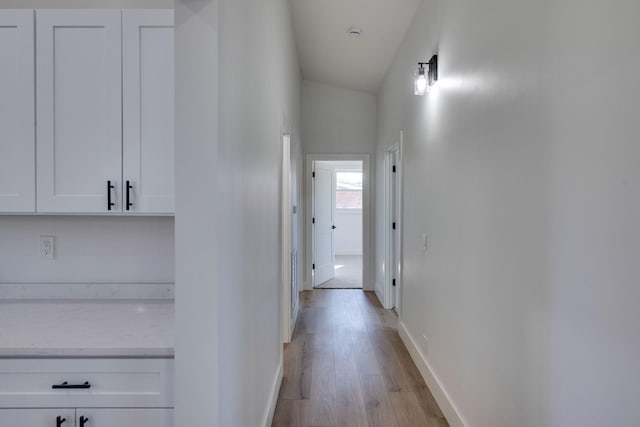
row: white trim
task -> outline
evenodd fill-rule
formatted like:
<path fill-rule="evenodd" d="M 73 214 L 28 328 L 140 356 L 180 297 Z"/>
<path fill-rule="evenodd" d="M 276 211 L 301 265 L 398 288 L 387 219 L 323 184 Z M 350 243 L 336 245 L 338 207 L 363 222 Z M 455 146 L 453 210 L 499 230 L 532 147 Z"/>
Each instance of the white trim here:
<path fill-rule="evenodd" d="M 469 425 L 464 418 L 446 390 L 416 342 L 402 321 L 400 320 L 398 330 L 402 340 L 423 377 L 429 389 L 432 393 L 437 403 L 451 427 L 465 427 Z"/>
<path fill-rule="evenodd" d="M 379 298 L 385 309 L 390 309 L 394 308 L 394 302 L 393 295 L 394 291 L 392 283 L 393 278 L 392 269 L 397 269 L 396 282 L 398 299 L 395 301 L 396 311 L 401 319 L 402 274 L 403 254 L 402 248 L 403 244 L 403 152 L 403 133 L 401 130 L 399 141 L 394 144 L 385 151 L 384 166 L 384 186 L 383 201 L 384 205 L 383 222 L 384 269 L 382 289 L 376 289 Z M 398 194 L 396 195 L 398 207 L 398 218 L 395 219 L 396 223 L 396 228 L 395 232 L 398 236 L 398 259 L 396 264 L 391 267 L 391 247 L 394 236 L 394 232 L 391 227 L 393 219 L 391 200 L 390 202 L 393 179 L 392 166 L 392 156 L 397 152 L 396 177 L 398 180 Z"/>
<path fill-rule="evenodd" d="M 273 383 L 271 396 L 264 413 L 262 427 L 271 427 L 273 420 L 279 394 L 283 379 L 283 356 L 281 356 L 276 374 Z"/>
<path fill-rule="evenodd" d="M 291 321 L 291 310 L 293 298 L 291 294 L 292 276 L 291 271 L 292 265 L 291 261 L 292 255 L 292 229 L 291 176 L 291 139 L 290 135 L 285 133 L 282 136 L 283 147 L 282 152 L 282 157 L 281 220 L 281 252 L 282 264 L 281 268 L 282 284 L 282 303 L 281 312 L 283 328 L 282 335 L 282 343 L 288 343 L 291 341 L 292 334 Z"/>
<path fill-rule="evenodd" d="M 304 181 L 305 183 L 305 230 L 304 275 L 303 284 L 304 290 L 313 290 L 312 266 L 313 260 L 313 235 L 311 219 L 313 215 L 313 187 L 312 182 L 313 162 L 318 161 L 362 161 L 363 185 L 363 290 L 368 291 L 374 290 L 375 286 L 371 278 L 372 265 L 371 260 L 372 255 L 371 244 L 371 189 L 370 154 L 307 154 L 305 161 Z"/>

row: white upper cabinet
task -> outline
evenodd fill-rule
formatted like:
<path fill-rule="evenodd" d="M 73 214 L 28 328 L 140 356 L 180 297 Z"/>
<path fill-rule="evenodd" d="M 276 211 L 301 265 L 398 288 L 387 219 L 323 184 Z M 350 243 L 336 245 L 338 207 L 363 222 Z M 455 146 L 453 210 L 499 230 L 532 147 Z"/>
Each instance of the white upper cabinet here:
<path fill-rule="evenodd" d="M 122 10 L 123 60 L 123 210 L 127 212 L 148 213 L 171 213 L 175 211 L 174 182 L 174 71 L 173 10 Z"/>
<path fill-rule="evenodd" d="M 36 10 L 37 110 L 37 186 L 38 190 L 37 207 L 39 212 L 97 213 L 122 210 L 122 192 L 122 79 L 121 56 L 121 10 Z"/>
<path fill-rule="evenodd" d="M 34 12 L 30 10 L 0 10 L 0 212 L 35 212 L 35 159 L 34 54 Z"/>

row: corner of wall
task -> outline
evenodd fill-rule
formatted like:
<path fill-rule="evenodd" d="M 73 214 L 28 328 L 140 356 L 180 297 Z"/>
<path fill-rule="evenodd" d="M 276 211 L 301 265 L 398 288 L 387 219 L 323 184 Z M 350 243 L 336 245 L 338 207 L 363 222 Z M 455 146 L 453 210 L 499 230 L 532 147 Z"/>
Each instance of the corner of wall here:
<path fill-rule="evenodd" d="M 283 354 L 281 351 L 281 354 L 278 365 L 273 382 L 272 390 L 270 399 L 266 406 L 263 418 L 262 427 L 271 427 L 273 420 L 278 399 L 279 394 L 283 379 L 284 363 Z"/>
<path fill-rule="evenodd" d="M 430 390 L 448 422 L 451 427 L 470 427 L 466 422 L 460 413 L 457 407 L 447 392 L 431 366 L 420 350 L 416 342 L 402 321 L 400 321 L 398 327 L 398 331 L 402 340 Z"/>

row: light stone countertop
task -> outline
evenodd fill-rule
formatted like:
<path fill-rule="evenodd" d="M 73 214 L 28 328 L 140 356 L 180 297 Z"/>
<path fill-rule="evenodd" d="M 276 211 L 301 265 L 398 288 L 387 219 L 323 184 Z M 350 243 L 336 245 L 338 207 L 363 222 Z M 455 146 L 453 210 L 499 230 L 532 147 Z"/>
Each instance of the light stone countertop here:
<path fill-rule="evenodd" d="M 174 357 L 174 300 L 103 300 L 0 300 L 0 357 Z"/>

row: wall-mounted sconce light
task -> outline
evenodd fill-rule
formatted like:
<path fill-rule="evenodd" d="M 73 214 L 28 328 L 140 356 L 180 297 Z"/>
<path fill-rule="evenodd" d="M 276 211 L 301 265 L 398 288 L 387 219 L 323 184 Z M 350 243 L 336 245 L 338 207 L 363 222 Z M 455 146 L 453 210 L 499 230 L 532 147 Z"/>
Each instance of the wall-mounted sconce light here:
<path fill-rule="evenodd" d="M 418 62 L 419 68 L 415 76 L 414 94 L 418 96 L 422 96 L 429 91 L 429 87 L 434 85 L 438 78 L 438 56 L 434 54 L 428 62 Z"/>

